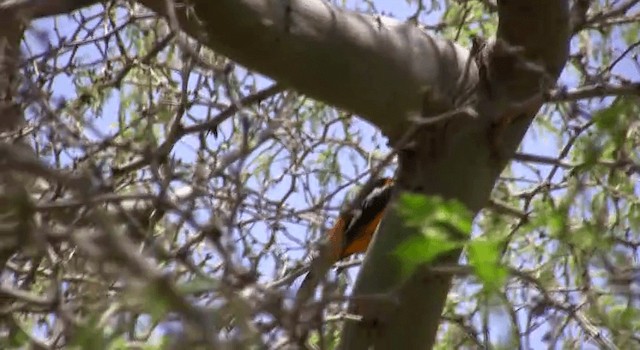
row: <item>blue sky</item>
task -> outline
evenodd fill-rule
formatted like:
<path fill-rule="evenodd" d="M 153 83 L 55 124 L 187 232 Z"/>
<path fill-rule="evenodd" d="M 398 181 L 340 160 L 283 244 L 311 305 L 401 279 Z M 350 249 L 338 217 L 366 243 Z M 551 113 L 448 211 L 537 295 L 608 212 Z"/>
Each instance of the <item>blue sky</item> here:
<path fill-rule="evenodd" d="M 539 128 L 532 128 L 527 134 L 522 145 L 523 152 L 552 156 L 557 155 L 561 140 L 552 137 Z M 386 150 L 384 140 L 374 128 L 362 121 L 354 121 L 350 128 L 360 133 L 363 147 L 369 150 Z M 405 1 L 381 0 L 372 1 L 380 13 L 390 14 L 399 19 L 404 19 L 415 11 L 415 5 L 409 4 Z M 117 115 L 119 101 L 118 96 L 114 95 L 105 106 L 96 124 L 103 132 L 108 133 L 113 127 Z M 197 148 L 197 139 L 193 137 L 188 137 L 177 145 L 173 152 L 176 157 L 189 161 L 195 160 L 193 149 Z M 58 95 L 72 97 L 76 92 L 71 90 L 71 77 L 58 76 L 54 89 Z M 631 62 L 623 61 L 613 71 L 638 81 L 638 72 L 634 70 Z M 516 162 L 513 166 L 514 175 L 536 180 L 536 174 L 528 168 Z M 562 83 L 570 87 L 576 85 L 575 73 L 570 69 L 565 69 L 561 79 Z M 307 228 L 302 225 L 287 225 L 289 233 L 299 238 L 304 237 L 307 233 Z M 288 204 L 294 207 L 301 207 L 305 205 L 305 195 L 301 193 L 291 197 Z M 502 315 L 496 313 L 495 318 L 493 337 L 494 342 L 501 333 Z M 49 19 L 42 19 L 35 26 L 47 32 L 51 30 L 53 21 Z M 436 11 L 426 18 L 420 18 L 424 24 L 435 24 L 439 17 L 440 12 Z M 306 254 L 304 250 L 293 251 L 289 252 L 292 258 L 303 258 Z M 74 24 L 62 17 L 58 22 L 64 27 L 74 28 Z M 232 131 L 232 123 L 226 123 L 221 128 L 220 133 L 228 133 Z M 335 205 L 340 205 L 345 190 L 331 201 Z M 95 53 L 89 51 L 82 53 L 83 60 L 91 60 Z M 535 169 L 543 174 L 549 171 L 550 167 L 537 165 Z M 343 164 L 348 164 L 353 162 L 345 153 L 339 161 Z M 206 114 L 206 110 L 196 107 L 191 111 L 195 114 Z M 257 231 L 267 229 L 266 224 L 259 224 L 252 228 Z M 366 164 L 361 162 L 357 165 L 358 171 L 366 170 Z M 277 198 L 283 194 L 276 189 L 269 194 Z M 351 0 L 347 2 L 351 8 L 356 4 L 360 6 L 360 1 Z M 264 79 L 257 85 L 264 86 L 270 84 L 268 80 Z M 539 338 L 544 333 L 544 328 L 540 328 L 535 338 Z M 261 267 L 266 271 L 273 270 L 268 263 Z M 341 130 L 337 128 L 331 132 L 340 137 Z M 344 170 L 354 176 L 356 171 L 351 168 Z M 215 143 L 215 139 L 209 137 L 210 142 Z M 598 104 L 605 104 L 610 101 L 606 100 Z M 534 344 L 541 344 L 538 339 Z M 561 176 L 561 172 L 555 176 Z M 287 186 L 283 183 L 282 188 Z"/>

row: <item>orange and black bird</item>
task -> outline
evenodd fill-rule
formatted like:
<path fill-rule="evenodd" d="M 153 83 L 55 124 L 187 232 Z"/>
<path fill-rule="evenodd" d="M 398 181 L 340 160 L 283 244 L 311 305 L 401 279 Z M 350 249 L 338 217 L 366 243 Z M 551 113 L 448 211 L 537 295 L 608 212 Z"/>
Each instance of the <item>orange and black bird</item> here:
<path fill-rule="evenodd" d="M 366 252 L 370 242 L 380 223 L 391 197 L 395 180 L 391 178 L 381 178 L 374 181 L 373 186 L 369 187 L 370 191 L 364 196 L 359 196 L 364 198 L 361 203 L 356 203 L 353 210 L 341 214 L 333 226 L 328 232 L 329 255 L 330 265 L 353 254 Z M 301 285 L 303 286 L 308 283 L 312 273 L 309 273 Z"/>

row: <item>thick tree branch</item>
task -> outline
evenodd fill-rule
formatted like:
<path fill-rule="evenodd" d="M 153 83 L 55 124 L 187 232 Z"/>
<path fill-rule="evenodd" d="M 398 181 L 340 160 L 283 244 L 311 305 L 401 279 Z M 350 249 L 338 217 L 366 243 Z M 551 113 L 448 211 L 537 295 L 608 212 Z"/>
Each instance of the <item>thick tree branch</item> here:
<path fill-rule="evenodd" d="M 568 57 L 568 39 L 570 35 L 569 18 L 569 9 L 564 7 L 566 1 L 559 1 L 550 8 L 545 7 L 546 2 L 508 1 L 503 0 L 499 2 L 499 13 L 498 39 L 502 40 L 512 47 L 521 50 L 524 61 L 513 67 L 516 71 L 507 65 L 497 66 L 495 70 L 497 77 L 505 86 L 505 92 L 509 91 L 512 98 L 516 100 L 527 98 L 533 93 L 539 90 L 543 82 L 547 85 L 554 84 L 556 78 L 560 73 Z M 537 65 L 543 72 L 537 71 L 533 68 L 523 67 L 524 62 Z M 541 81 L 541 72 L 548 81 Z"/>
<path fill-rule="evenodd" d="M 459 120 L 449 123 L 434 144 L 432 135 L 427 130 L 412 149 L 401 153 L 397 186 L 402 190 L 455 199 L 465 204 L 474 215 L 485 205 L 498 176 L 521 141 L 535 114 L 543 102 L 543 90 L 552 86 L 559 75 L 567 58 L 569 41 L 569 1 L 543 0 L 534 3 L 524 0 L 498 1 L 500 24 L 497 39 L 482 47 L 479 53 L 479 61 L 482 83 L 477 90 L 477 108 L 481 117 L 470 120 Z M 341 349 L 395 349 L 429 349 L 433 347 L 442 312 L 451 283 L 451 278 L 431 273 L 426 269 L 419 270 L 407 281 L 403 281 L 398 262 L 390 253 L 408 238 L 419 233 L 405 225 L 402 219 L 392 209 L 384 220 L 365 259 L 353 293 L 357 301 L 369 295 L 385 295 L 398 303 L 392 308 L 382 308 L 375 303 L 354 303 L 355 311 L 362 314 L 367 321 L 360 323 L 347 323 L 342 337 Z M 456 263 L 461 252 L 457 251 L 438 258 L 436 264 Z M 500 125 L 499 132 L 492 132 L 494 124 Z"/>
<path fill-rule="evenodd" d="M 428 114 L 436 114 L 457 104 L 474 84 L 475 66 L 467 64 L 468 54 L 466 50 L 453 43 L 432 36 L 413 25 L 390 19 L 360 14 L 339 9 L 321 0 L 297 0 L 281 1 L 259 0 L 195 0 L 191 10 L 175 4 L 176 13 L 182 29 L 214 50 L 248 67 L 272 78 L 309 96 L 346 109 L 362 116 L 379 127 L 389 136 L 396 139 L 407 126 L 404 116 L 420 113 L 426 105 Z M 167 17 L 167 0 L 141 0 L 143 4 Z"/>
<path fill-rule="evenodd" d="M 11 14 L 20 13 L 20 15 L 32 18 L 37 18 L 69 13 L 75 10 L 100 2 L 100 0 L 0 0 L 0 14 L 4 19 L 6 14 Z"/>
<path fill-rule="evenodd" d="M 25 245 L 29 244 L 32 226 L 31 221 L 31 209 L 27 202 L 28 179 L 22 178 L 10 169 L 4 168 L 0 175 L 0 273 L 4 273 L 5 266 L 8 260 Z M 7 132 L 13 131 L 24 124 L 25 118 L 18 97 L 19 78 L 17 73 L 20 57 L 19 45 L 23 34 L 23 23 L 15 16 L 4 17 L 0 30 L 0 135 Z M 12 320 L 0 319 L 0 328 L 7 330 L 11 334 L 20 328 Z M 0 298 L 0 308 L 4 309 L 8 303 L 6 298 Z M 29 146 L 24 146 L 25 153 L 33 152 Z M 1 146 L 5 142 L 0 142 Z"/>
<path fill-rule="evenodd" d="M 19 45 L 22 38 L 23 30 L 24 26 L 20 19 L 13 14 L 7 13 L 7 17 L 2 17 L 6 19 L 0 27 L 0 132 L 5 131 L 13 130 L 24 123 L 24 117 L 18 102 L 17 94 L 18 80 L 19 76 L 17 70 L 20 58 Z M 0 15 L 4 13 L 0 10 Z"/>

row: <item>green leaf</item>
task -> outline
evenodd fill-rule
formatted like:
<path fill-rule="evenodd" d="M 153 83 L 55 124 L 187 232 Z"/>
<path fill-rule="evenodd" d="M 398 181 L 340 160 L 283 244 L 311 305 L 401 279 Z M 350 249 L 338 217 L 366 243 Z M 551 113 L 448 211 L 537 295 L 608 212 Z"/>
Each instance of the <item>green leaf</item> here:
<path fill-rule="evenodd" d="M 469 243 L 468 252 L 469 261 L 477 276 L 483 283 L 485 288 L 490 292 L 496 292 L 500 290 L 504 284 L 508 275 L 508 271 L 501 263 L 501 244 L 500 240 L 476 239 Z"/>
<path fill-rule="evenodd" d="M 78 325 L 69 344 L 69 348 L 74 349 L 104 349 L 108 348 L 109 340 L 107 337 L 105 328 L 99 326 L 99 319 L 98 315 L 90 315 L 86 321 L 82 324 Z"/>
<path fill-rule="evenodd" d="M 403 194 L 399 200 L 399 205 L 398 209 L 400 214 L 404 217 L 406 226 L 419 227 L 430 219 L 436 209 L 436 203 L 430 202 L 428 198 L 424 196 L 415 194 Z"/>
<path fill-rule="evenodd" d="M 407 277 L 419 266 L 430 262 L 440 255 L 462 246 L 462 242 L 456 242 L 446 237 L 446 233 L 438 232 L 440 233 L 433 232 L 432 234 L 413 237 L 400 244 L 394 253 L 401 261 L 401 276 Z"/>
<path fill-rule="evenodd" d="M 467 238 L 471 230 L 472 219 L 470 214 L 462 204 L 454 201 L 444 201 L 437 197 L 428 197 L 417 194 L 403 194 L 399 200 L 398 212 L 403 217 L 405 225 L 419 229 L 419 234 L 408 239 L 397 247 L 393 254 L 401 260 L 401 273 L 405 278 L 409 275 L 420 265 L 428 263 L 442 254 L 461 247 L 467 240 L 459 237 Z"/>
<path fill-rule="evenodd" d="M 14 348 L 21 348 L 29 343 L 30 339 L 29 335 L 24 331 L 22 327 L 18 326 L 8 332 L 9 340 L 8 345 Z M 0 342 L 1 345 L 4 342 Z"/>
<path fill-rule="evenodd" d="M 185 295 L 189 295 L 210 292 L 216 288 L 219 288 L 219 283 L 215 280 L 203 278 L 194 278 L 193 280 L 177 285 L 176 287 L 179 293 Z"/>
<path fill-rule="evenodd" d="M 423 195 L 415 194 L 403 194 L 399 200 L 399 212 L 404 218 L 407 226 L 423 228 L 423 232 L 435 225 L 444 226 L 448 226 L 468 237 L 471 231 L 472 221 L 472 217 L 464 205 L 454 200 L 445 201 L 438 197 L 427 197 Z"/>
<path fill-rule="evenodd" d="M 107 349 L 112 350 L 125 350 L 130 349 L 130 347 L 127 341 L 124 337 L 120 336 L 110 341 L 109 346 L 108 345 Z"/>

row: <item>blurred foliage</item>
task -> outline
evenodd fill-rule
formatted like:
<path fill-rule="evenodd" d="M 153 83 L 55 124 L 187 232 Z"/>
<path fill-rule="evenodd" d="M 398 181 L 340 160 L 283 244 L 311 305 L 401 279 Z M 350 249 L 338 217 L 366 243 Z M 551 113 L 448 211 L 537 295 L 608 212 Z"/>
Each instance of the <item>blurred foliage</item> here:
<path fill-rule="evenodd" d="M 389 153 L 384 137 L 372 126 L 340 110 L 290 91 L 171 30 L 162 19 L 130 1 L 115 1 L 31 23 L 22 42 L 24 83 L 21 90 L 27 124 L 19 132 L 3 134 L 3 144 L 28 143 L 47 170 L 18 154 L 11 158 L 23 170 L 16 179 L 3 172 L 0 200 L 0 348 L 203 349 L 229 342 L 238 348 L 273 346 L 292 328 L 290 311 L 292 292 L 298 285 L 279 281 L 307 261 L 314 243 L 333 221 L 343 203 Z M 557 88 L 566 95 L 541 109 L 522 146 L 497 183 L 490 203 L 473 221 L 459 204 L 434 198 L 403 196 L 399 207 L 408 224 L 419 228 L 422 234 L 394 252 L 407 271 L 463 243 L 450 238 L 451 230 L 471 236 L 459 266 L 437 267 L 457 276 L 444 312 L 437 349 L 504 348 L 640 348 L 640 207 L 638 181 L 640 170 L 640 110 L 637 97 L 618 92 L 640 84 L 638 1 L 595 1 L 572 40 L 570 60 Z M 473 36 L 489 38 L 497 31 L 496 4 L 489 0 L 409 0 L 405 2 L 336 0 L 338 6 L 376 14 L 390 14 L 402 21 L 419 22 L 428 31 L 469 47 Z M 360 262 L 357 257 L 341 264 L 337 279 L 333 272 L 324 285 L 323 326 L 309 341 L 323 350 L 336 348 L 341 323 L 358 321 L 347 312 L 344 296 Z M 583 98 L 570 94 L 580 87 L 596 91 Z M 386 176 L 394 171 L 391 165 L 382 170 Z M 3 165 L 10 150 L 2 148 Z"/>

